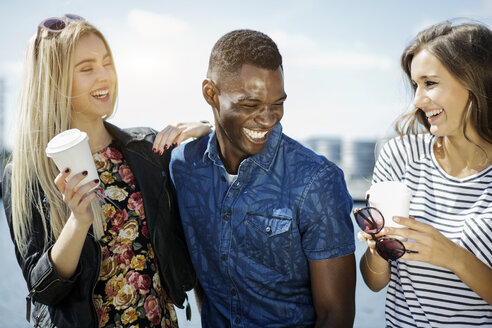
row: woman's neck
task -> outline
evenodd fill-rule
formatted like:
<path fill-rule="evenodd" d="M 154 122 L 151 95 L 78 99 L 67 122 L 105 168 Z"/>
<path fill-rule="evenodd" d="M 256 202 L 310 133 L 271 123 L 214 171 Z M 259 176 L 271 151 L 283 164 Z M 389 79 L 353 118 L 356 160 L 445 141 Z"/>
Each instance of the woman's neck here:
<path fill-rule="evenodd" d="M 434 153 L 437 160 L 446 173 L 457 178 L 464 178 L 480 172 L 492 165 L 492 145 L 475 135 L 472 135 L 468 140 L 464 136 L 458 137 L 439 137 L 434 146 Z"/>
<path fill-rule="evenodd" d="M 86 132 L 89 138 L 89 145 L 92 153 L 99 151 L 109 145 L 112 141 L 112 137 L 105 127 L 102 119 L 94 121 L 82 121 L 78 120 L 71 123 L 71 128 L 76 128 L 82 131 Z"/>

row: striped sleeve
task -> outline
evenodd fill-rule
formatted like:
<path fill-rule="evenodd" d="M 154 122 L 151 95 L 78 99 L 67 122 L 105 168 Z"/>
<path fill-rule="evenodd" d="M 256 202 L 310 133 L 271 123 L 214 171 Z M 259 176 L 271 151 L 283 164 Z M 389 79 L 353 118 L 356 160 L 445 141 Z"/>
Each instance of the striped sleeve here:
<path fill-rule="evenodd" d="M 388 141 L 383 147 L 379 155 L 374 169 L 373 180 L 372 182 L 375 183 L 385 181 L 400 181 L 405 172 L 405 164 L 407 157 L 406 150 L 402 143 L 397 138 L 393 138 Z"/>

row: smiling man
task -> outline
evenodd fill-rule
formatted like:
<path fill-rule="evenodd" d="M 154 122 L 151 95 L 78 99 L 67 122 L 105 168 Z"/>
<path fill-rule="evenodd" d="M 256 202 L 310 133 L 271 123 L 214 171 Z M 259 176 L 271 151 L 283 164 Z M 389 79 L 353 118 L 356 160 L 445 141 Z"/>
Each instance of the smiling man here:
<path fill-rule="evenodd" d="M 352 327 L 354 315 L 355 270 L 353 228 L 350 217 L 352 200 L 347 190 L 342 171 L 331 162 L 309 150 L 283 134 L 280 122 L 284 113 L 284 103 L 287 97 L 284 87 L 282 58 L 275 43 L 263 33 L 249 30 L 236 30 L 225 35 L 216 42 L 211 54 L 207 76 L 202 86 L 203 96 L 214 112 L 216 131 L 209 136 L 178 147 L 173 151 L 171 163 L 171 176 L 177 191 L 180 212 L 188 246 L 199 280 L 196 299 L 201 310 L 203 327 Z"/>

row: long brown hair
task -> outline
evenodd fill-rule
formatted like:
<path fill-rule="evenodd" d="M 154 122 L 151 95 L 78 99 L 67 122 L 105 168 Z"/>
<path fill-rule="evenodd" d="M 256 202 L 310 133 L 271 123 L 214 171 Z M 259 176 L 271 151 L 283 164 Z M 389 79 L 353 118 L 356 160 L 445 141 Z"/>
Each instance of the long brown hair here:
<path fill-rule="evenodd" d="M 463 132 L 466 137 L 466 126 L 465 122 L 469 121 L 476 130 L 480 137 L 489 143 L 492 143 L 492 31 L 487 27 L 478 23 L 466 23 L 454 26 L 451 22 L 447 21 L 422 30 L 404 51 L 401 57 L 401 66 L 411 84 L 411 63 L 416 54 L 424 49 L 432 53 L 455 78 L 469 91 L 469 96 L 466 113 L 463 117 Z M 430 126 L 423 111 L 416 108 L 410 112 L 400 117 L 396 122 L 395 129 L 400 136 L 407 134 L 416 134 L 424 128 L 429 133 Z M 416 87 L 412 85 L 414 92 Z"/>

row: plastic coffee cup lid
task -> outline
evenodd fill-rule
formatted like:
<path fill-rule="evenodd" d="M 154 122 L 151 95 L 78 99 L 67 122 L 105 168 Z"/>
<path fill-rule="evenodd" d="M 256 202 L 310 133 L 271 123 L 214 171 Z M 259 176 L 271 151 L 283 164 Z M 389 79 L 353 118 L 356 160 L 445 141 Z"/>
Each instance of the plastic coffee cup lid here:
<path fill-rule="evenodd" d="M 88 137 L 86 133 L 77 129 L 70 129 L 60 133 L 51 139 L 47 145 L 46 152 L 48 156 L 53 155 L 57 153 L 62 152 L 76 145 Z"/>

